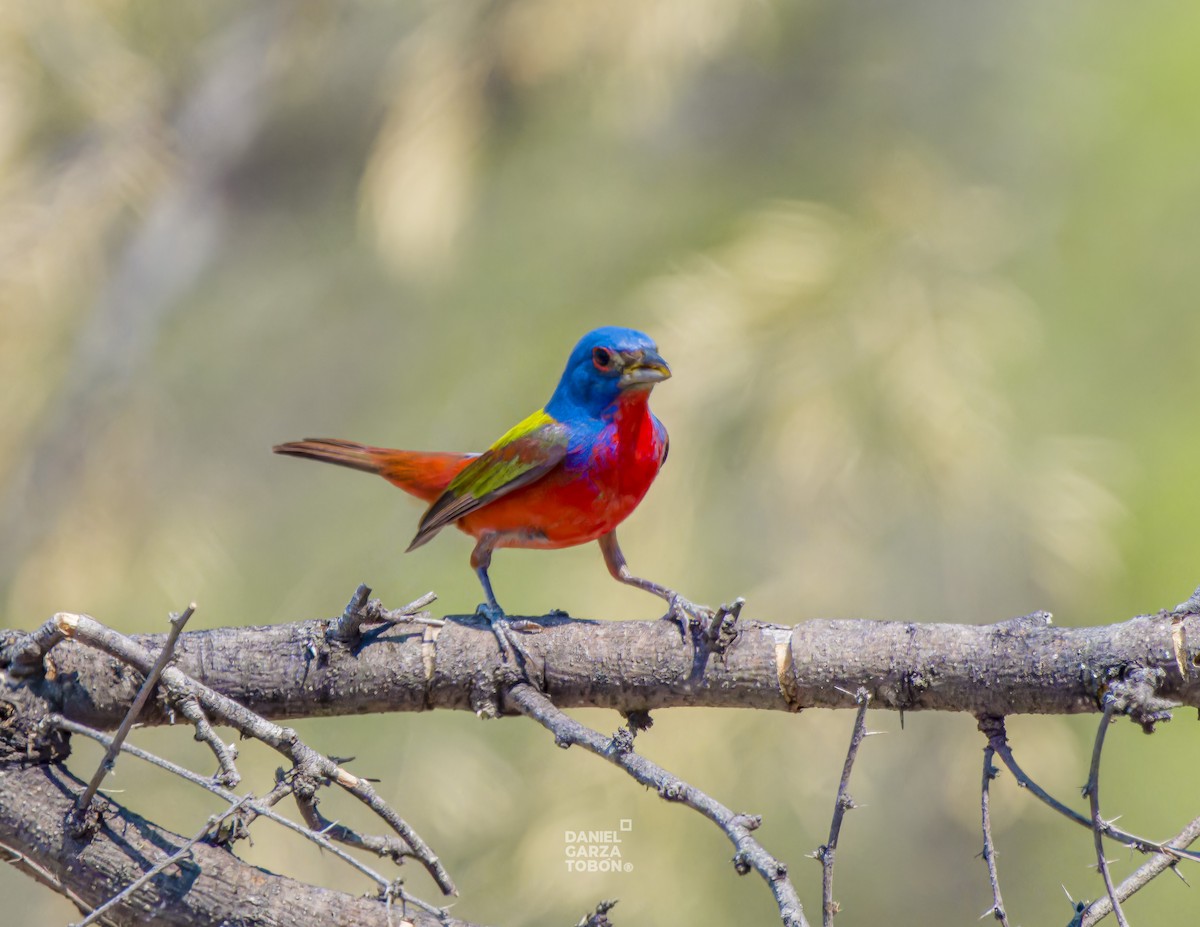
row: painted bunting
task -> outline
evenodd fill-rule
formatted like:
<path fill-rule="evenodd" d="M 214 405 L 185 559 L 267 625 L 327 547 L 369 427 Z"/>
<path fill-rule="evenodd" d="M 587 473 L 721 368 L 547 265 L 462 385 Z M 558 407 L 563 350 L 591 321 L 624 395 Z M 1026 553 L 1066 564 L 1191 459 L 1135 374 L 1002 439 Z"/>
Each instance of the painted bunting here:
<path fill-rule="evenodd" d="M 390 449 L 331 439 L 308 439 L 274 446 L 276 453 L 333 463 L 378 475 L 429 504 L 408 551 L 425 544 L 450 523 L 477 539 L 470 560 L 487 596 L 479 611 L 488 617 L 505 652 L 508 624 L 494 594 L 488 573 L 494 549 L 508 547 L 554 549 L 598 541 L 610 573 L 618 580 L 666 599 L 670 609 L 665 617 L 682 621 L 708 612 L 665 586 L 631 575 L 614 530 L 638 506 L 668 455 L 668 434 L 647 407 L 652 387 L 672 374 L 653 341 L 642 332 L 620 327 L 603 327 L 588 333 L 575 345 L 551 399 L 481 453 L 426 452 Z"/>

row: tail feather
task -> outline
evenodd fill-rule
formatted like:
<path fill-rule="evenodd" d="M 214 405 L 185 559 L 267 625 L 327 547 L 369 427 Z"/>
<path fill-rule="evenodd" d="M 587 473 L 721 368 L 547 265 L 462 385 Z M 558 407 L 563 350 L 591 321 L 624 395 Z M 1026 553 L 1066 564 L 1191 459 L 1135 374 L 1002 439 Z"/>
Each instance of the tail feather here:
<path fill-rule="evenodd" d="M 410 451 L 377 447 L 336 439 L 307 438 L 301 441 L 283 443 L 272 448 L 275 453 L 330 463 L 382 476 L 394 485 L 417 497 L 430 502 L 440 496 L 452 479 L 477 455 L 459 453 Z"/>

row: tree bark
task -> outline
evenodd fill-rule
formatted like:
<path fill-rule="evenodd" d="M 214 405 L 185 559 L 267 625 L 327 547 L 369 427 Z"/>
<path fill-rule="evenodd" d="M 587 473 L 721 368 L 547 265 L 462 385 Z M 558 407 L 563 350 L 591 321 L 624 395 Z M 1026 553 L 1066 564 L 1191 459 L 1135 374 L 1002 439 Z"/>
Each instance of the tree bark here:
<path fill-rule="evenodd" d="M 0 843 L 26 857 L 91 908 L 114 896 L 156 862 L 185 844 L 185 839 L 103 798 L 102 824 L 88 839 L 74 839 L 67 824 L 77 795 L 87 785 L 57 764 L 0 764 Z M 192 848 L 192 858 L 151 880 L 112 912 L 113 924 L 152 924 L 158 927 L 211 927 L 216 924 L 267 927 L 311 927 L 315 924 L 352 924 L 358 927 L 388 927 L 387 910 L 379 901 L 313 886 L 247 865 L 225 849 L 199 842 Z M 409 910 L 408 919 L 420 927 L 443 924 L 437 918 Z M 393 913 L 392 927 L 400 922 L 399 913 Z"/>
<path fill-rule="evenodd" d="M 735 642 L 722 654 L 709 654 L 695 641 L 682 641 L 679 627 L 667 621 L 584 621 L 554 616 L 541 617 L 542 633 L 523 635 L 531 677 L 559 707 L 604 707 L 627 711 L 693 706 L 797 711 L 809 707 L 855 708 L 854 691 L 863 685 L 875 709 L 960 711 L 978 715 L 1095 713 L 1102 683 L 1133 665 L 1160 673 L 1153 695 L 1166 706 L 1200 706 L 1200 619 L 1194 613 L 1166 612 L 1099 627 L 1057 627 L 1037 615 L 986 625 L 813 619 L 790 627 L 743 620 Z M 333 619 L 268 626 L 232 627 L 184 632 L 178 643 L 176 665 L 188 675 L 272 720 L 396 711 L 479 708 L 482 699 L 495 692 L 499 653 L 487 624 L 471 616 L 451 616 L 442 629 L 398 626 L 369 632 L 354 646 L 328 636 Z M 68 640 L 51 651 L 46 676 L 28 681 L 30 690 L 67 718 L 101 729 L 114 729 L 129 708 L 142 678 L 118 661 Z M 140 721 L 148 725 L 167 722 L 164 705 L 151 703 Z M 166 635 L 145 635 L 134 638 L 153 653 L 162 647 Z M 20 635 L 10 631 L 0 650 Z"/>

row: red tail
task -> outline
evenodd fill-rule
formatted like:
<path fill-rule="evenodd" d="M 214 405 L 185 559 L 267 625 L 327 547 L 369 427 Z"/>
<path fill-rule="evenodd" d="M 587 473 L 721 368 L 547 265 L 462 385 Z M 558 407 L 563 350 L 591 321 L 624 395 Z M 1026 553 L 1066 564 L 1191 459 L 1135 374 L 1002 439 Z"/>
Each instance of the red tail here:
<path fill-rule="evenodd" d="M 453 478 L 477 455 L 445 452 L 423 452 L 382 448 L 334 439 L 318 439 L 308 438 L 302 441 L 285 443 L 272 448 L 275 453 L 331 463 L 379 475 L 403 490 L 430 503 L 442 493 Z"/>

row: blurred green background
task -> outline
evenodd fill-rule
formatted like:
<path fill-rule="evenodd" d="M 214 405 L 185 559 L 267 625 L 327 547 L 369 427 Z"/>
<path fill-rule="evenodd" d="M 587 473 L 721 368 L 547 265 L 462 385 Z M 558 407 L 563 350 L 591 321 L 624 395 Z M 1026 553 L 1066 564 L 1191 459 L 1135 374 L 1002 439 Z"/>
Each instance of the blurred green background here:
<path fill-rule="evenodd" d="M 481 596 L 457 533 L 402 558 L 420 507 L 377 479 L 272 457 L 271 443 L 316 434 L 415 448 L 480 449 L 547 398 L 572 343 L 596 324 L 624 323 L 650 331 L 676 372 L 653 399 L 672 436 L 671 462 L 621 536 L 633 569 L 711 604 L 745 594 L 748 617 L 787 623 L 818 616 L 986 622 L 1048 608 L 1062 624 L 1099 624 L 1176 604 L 1200 581 L 1195 545 L 1200 260 L 1200 6 L 1160 3 L 570 2 L 167 4 L 100 0 L 0 6 L 0 624 L 30 628 L 57 610 L 83 610 L 125 631 L 163 630 L 167 611 L 199 602 L 191 628 L 336 615 L 362 580 L 395 606 L 434 588 L 445 612 L 471 611 Z M 443 856 L 463 892 L 454 914 L 490 924 L 564 925 L 613 896 L 617 924 L 776 923 L 771 897 L 756 877 L 737 878 L 718 831 L 579 751 L 562 752 L 532 723 L 439 713 L 300 724 L 313 747 L 354 761 Z M 864 809 L 847 818 L 838 857 L 839 924 L 971 924 L 991 904 L 977 820 L 982 740 L 966 717 L 875 713 L 851 789 Z M 803 857 L 824 841 L 851 720 L 848 712 L 789 715 L 664 711 L 638 747 L 734 808 L 765 814 L 762 842 L 790 864 L 811 917 L 819 917 L 819 866 Z M 1101 893 L 1089 834 L 1060 822 L 1001 775 L 993 795 L 1002 884 L 1014 923 L 1067 923 L 1068 901 Z M 1111 731 L 1104 772 L 1105 810 L 1132 831 L 1164 839 L 1198 812 L 1186 784 L 1200 761 L 1190 713 L 1148 740 L 1126 722 Z M 652 619 L 660 603 L 612 582 L 592 546 L 554 553 L 500 552 L 492 570 L 498 596 L 512 611 Z M 1019 718 L 1009 728 L 1026 769 L 1063 799 L 1078 801 L 1095 719 Z M 213 808 L 207 797 L 124 759 L 109 783 L 129 805 L 186 834 Z M 278 871 L 359 893 L 366 882 L 261 821 L 245 858 Z M 626 874 L 567 873 L 564 831 L 614 828 L 624 818 Z M 73 907 L 3 867 L 4 923 L 67 923 Z M 1162 879 L 1126 907 L 1136 923 L 1176 921 L 1189 898 L 1175 879 Z M 184 729 L 138 732 L 136 741 L 208 771 L 213 762 Z M 244 744 L 245 787 L 265 792 L 277 757 Z M 357 807 L 329 795 L 325 815 L 373 829 Z M 83 744 L 71 764 L 86 777 L 99 755 Z M 408 888 L 436 901 L 425 875 L 411 867 Z M 620 722 L 611 712 L 578 713 L 606 732 Z M 1118 878 L 1139 862 L 1114 848 Z"/>

